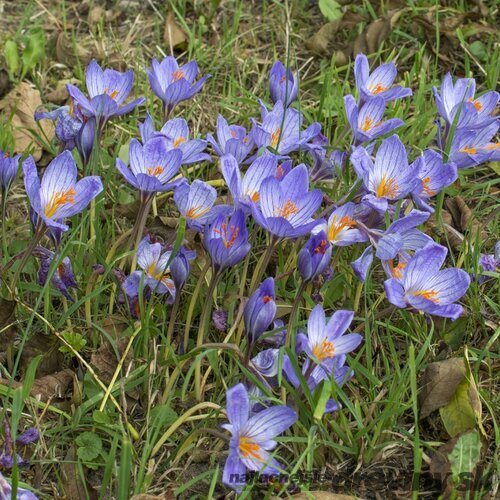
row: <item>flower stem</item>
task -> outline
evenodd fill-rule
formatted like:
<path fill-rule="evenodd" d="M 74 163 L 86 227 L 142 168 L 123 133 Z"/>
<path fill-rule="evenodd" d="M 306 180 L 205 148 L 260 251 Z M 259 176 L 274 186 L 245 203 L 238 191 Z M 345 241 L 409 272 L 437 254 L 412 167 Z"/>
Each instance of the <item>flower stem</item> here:
<path fill-rule="evenodd" d="M 167 331 L 166 336 L 167 346 L 171 345 L 171 341 L 174 328 L 180 303 L 180 299 L 181 295 L 180 290 L 177 290 L 171 312 Z M 164 358 L 165 360 L 167 357 L 167 349 L 165 349 Z"/>
<path fill-rule="evenodd" d="M 1 195 L 1 210 L 2 232 L 2 250 L 3 258 L 6 263 L 8 258 L 7 251 L 6 228 L 6 213 L 7 195 L 6 191 L 2 190 Z"/>
<path fill-rule="evenodd" d="M 200 319 L 198 331 L 196 347 L 203 345 L 205 334 L 208 328 L 209 318 L 212 307 L 213 300 L 213 296 L 219 277 L 219 273 L 214 272 L 211 277 Z M 197 361 L 195 369 L 195 396 L 197 401 L 201 401 L 202 397 L 201 390 L 201 361 Z"/>
<path fill-rule="evenodd" d="M 285 343 L 285 347 L 290 347 L 292 339 L 292 332 L 295 325 L 297 313 L 307 284 L 306 282 L 302 280 L 294 300 L 290 314 L 289 319 Z M 295 345 L 291 346 L 294 350 Z M 295 344 L 295 342 L 292 343 Z"/>

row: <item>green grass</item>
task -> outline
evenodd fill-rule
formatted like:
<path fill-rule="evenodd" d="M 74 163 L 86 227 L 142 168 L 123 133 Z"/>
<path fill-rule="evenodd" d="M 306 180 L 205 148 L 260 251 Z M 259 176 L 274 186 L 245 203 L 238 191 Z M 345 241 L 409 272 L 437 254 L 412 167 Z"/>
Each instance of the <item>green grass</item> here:
<path fill-rule="evenodd" d="M 104 65 L 111 60 L 136 70 L 134 94 L 147 96 L 146 107 L 108 125 L 96 167 L 107 189 L 95 202 L 95 238 L 89 241 L 90 211 L 75 217 L 62 245 L 60 258 L 70 256 L 79 285 L 74 304 L 65 302 L 50 286 L 38 287 L 34 259 L 24 269 L 17 316 L 18 342 L 11 363 L 0 364 L 2 410 L 19 432 L 33 424 L 43 433 L 30 461 L 36 474 L 20 474 L 20 480 L 34 487 L 43 499 L 69 488 L 68 469 L 79 479 L 82 490 L 97 486 L 97 497 L 125 499 L 140 493 L 159 494 L 167 490 L 187 499 L 222 496 L 221 473 L 228 448 L 219 425 L 224 422 L 225 391 L 248 374 L 234 350 L 213 348 L 193 352 L 209 276 L 202 273 L 207 257 L 199 252 L 173 327 L 174 346 L 183 343 L 186 319 L 192 315 L 187 353 L 179 355 L 165 335 L 173 318 L 161 300 L 152 300 L 137 322 L 131 321 L 125 306 L 117 304 L 118 287 L 112 271 L 126 255 L 115 243 L 135 222 L 123 215 L 125 204 L 135 201 L 135 192 L 125 184 L 113 166 L 118 155 L 126 157 L 130 139 L 138 136 L 137 122 L 148 110 L 160 126 L 162 107 L 149 88 L 145 71 L 151 57 L 171 53 L 162 39 L 163 19 L 149 9 L 134 25 L 137 12 L 125 12 L 124 23 L 108 24 L 102 20 L 93 27 L 75 29 L 74 4 L 66 1 L 53 12 L 76 45 L 105 47 Z M 299 420 L 280 440 L 279 455 L 291 473 L 319 471 L 330 474 L 336 479 L 313 488 L 372 497 L 375 490 L 384 496 L 396 489 L 408 492 L 437 495 L 441 485 L 429 477 L 428 466 L 433 450 L 449 439 L 437 413 L 419 422 L 417 398 L 422 372 L 430 362 L 452 355 L 460 356 L 467 345 L 472 373 L 478 384 L 483 407 L 482 420 L 489 437 L 483 462 L 483 476 L 495 474 L 494 448 L 500 434 L 494 414 L 498 412 L 498 334 L 499 298 L 498 273 L 485 285 L 472 284 L 463 302 L 468 313 L 455 325 L 448 321 L 427 322 L 424 316 L 394 309 L 381 318 L 375 315 L 389 305 L 383 294 L 381 265 L 375 265 L 361 288 L 349 265 L 362 251 L 359 247 L 335 248 L 335 277 L 321 289 L 325 310 L 355 309 L 354 326 L 364 335 L 364 343 L 348 360 L 357 375 L 344 388 L 326 387 L 343 404 L 341 411 L 314 419 L 318 403 L 305 386 L 303 398 L 283 380 L 286 390 L 297 403 Z M 355 92 L 352 66 L 336 67 L 334 58 L 312 59 L 304 48 L 304 38 L 314 33 L 322 21 L 317 8 L 308 8 L 306 1 L 248 3 L 234 0 L 216 10 L 217 3 L 178 1 L 171 4 L 189 44 L 181 60 L 196 58 L 202 71 L 213 75 L 201 93 L 174 113 L 188 120 L 193 137 L 213 133 L 218 112 L 231 122 L 250 126 L 249 118 L 259 114 L 257 96 L 269 103 L 267 80 L 270 66 L 277 57 L 303 69 L 299 104 L 307 125 L 318 119 L 331 143 L 344 150 L 350 146 L 342 95 Z M 416 1 L 371 61 L 397 60 L 400 80 L 415 91 L 413 97 L 390 105 L 386 115 L 406 120 L 397 132 L 413 158 L 435 142 L 435 112 L 431 90 L 448 70 L 478 78 L 481 92 L 494 87 L 499 75 L 498 46 L 491 35 L 484 43 L 490 57 L 483 61 L 471 54 L 469 38 L 446 65 L 423 41 L 423 32 L 412 28 L 412 16 L 427 13 L 433 2 Z M 459 183 L 447 190 L 447 196 L 462 195 L 488 237 L 484 240 L 467 231 L 461 248 L 452 250 L 447 263 L 477 274 L 479 253 L 491 253 L 499 232 L 495 206 L 499 181 L 493 170 L 487 165 L 461 173 Z M 228 310 L 228 335 L 209 329 L 205 342 L 229 342 L 244 350 L 245 341 L 238 299 L 247 295 L 253 270 L 266 244 L 263 230 L 252 228 L 254 250 L 246 263 L 224 272 L 214 294 L 214 307 Z M 73 367 L 76 376 L 66 398 L 42 404 L 29 396 L 30 378 L 34 379 L 35 361 L 26 349 L 34 335 L 51 337 L 68 348 L 58 369 Z M 276 286 L 280 314 L 286 319 L 299 284 L 295 257 L 305 240 L 282 243 L 268 271 L 281 278 Z M 7 223 L 10 258 L 28 243 L 27 206 L 22 183 L 18 181 L 11 195 Z M 85 65 L 52 65 L 53 53 L 47 48 L 46 56 L 27 77 L 44 95 L 61 79 L 83 79 Z M 36 2 L 22 2 L 5 13 L 11 25 L 3 38 L 14 38 L 21 46 L 34 14 L 42 11 Z M 338 181 L 320 186 L 333 201 L 346 194 L 356 177 L 349 168 Z M 217 163 L 201 163 L 185 171 L 188 179 L 221 179 Z M 112 347 L 105 357 L 115 356 L 109 373 L 103 374 L 95 367 L 99 349 L 107 340 Z M 172 196 L 158 196 L 158 216 L 178 217 Z M 194 360 L 202 362 L 203 400 L 194 400 Z M 297 328 L 303 327 L 314 302 L 308 289 L 297 317 Z M 77 439 L 85 432 L 94 436 L 92 448 L 101 450 L 85 458 Z M 173 241 L 176 232 L 151 215 L 147 225 Z M 247 488 L 242 496 L 258 498 L 271 492 L 286 494 L 277 484 L 271 489 Z M 466 2 L 436 9 L 437 15 L 445 17 L 466 11 Z M 63 339 L 67 332 L 81 334 L 87 342 L 80 351 Z M 373 18 L 375 13 L 369 2 L 361 2 L 352 8 Z M 44 11 L 33 23 L 47 28 L 54 20 Z M 9 125 L 0 128 L 0 146 L 11 143 Z M 98 277 L 91 272 L 93 263 L 104 264 L 105 273 Z M 10 390 L 14 380 L 24 380 L 22 389 Z M 20 373 L 21 360 L 33 368 Z M 119 343 L 114 332 L 115 325 L 124 341 Z M 276 404 L 281 402 L 279 391 L 272 395 Z M 157 8 L 164 17 L 166 9 L 161 2 Z M 122 356 L 124 346 L 134 355 Z M 201 243 L 188 235 L 198 250 Z M 118 1 L 109 12 L 120 10 Z M 48 150 L 57 153 L 55 142 Z M 248 271 L 242 284 L 244 265 Z M 495 490 L 495 483 L 484 488 Z"/>

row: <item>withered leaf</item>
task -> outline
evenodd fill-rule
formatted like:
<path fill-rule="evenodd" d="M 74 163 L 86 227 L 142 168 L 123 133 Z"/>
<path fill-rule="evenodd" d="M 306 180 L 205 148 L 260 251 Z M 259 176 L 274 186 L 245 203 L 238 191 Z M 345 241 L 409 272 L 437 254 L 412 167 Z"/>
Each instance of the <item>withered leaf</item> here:
<path fill-rule="evenodd" d="M 168 490 L 164 493 L 159 495 L 141 494 L 136 495 L 132 496 L 130 500 L 173 500 L 176 498 L 173 490 Z"/>
<path fill-rule="evenodd" d="M 452 358 L 445 360 L 432 363 L 427 366 L 422 377 L 421 384 L 421 390 L 419 394 L 420 412 L 420 419 L 424 418 L 434 411 L 448 404 L 453 397 L 459 385 L 465 377 L 466 369 L 463 359 L 459 358 Z"/>
<path fill-rule="evenodd" d="M 34 397 L 39 397 L 42 401 L 46 402 L 53 398 L 64 399 L 73 381 L 74 372 L 70 369 L 67 369 L 39 378 L 35 380 L 31 390 L 31 395 Z"/>
<path fill-rule="evenodd" d="M 327 53 L 329 45 L 333 40 L 341 25 L 342 19 L 342 15 L 341 17 L 322 26 L 319 31 L 305 42 L 307 49 L 314 53 L 319 55 L 323 55 Z"/>
<path fill-rule="evenodd" d="M 91 357 L 91 362 L 95 369 L 100 379 L 106 384 L 110 383 L 116 370 L 120 358 L 118 358 L 114 348 L 106 339 L 101 346 Z M 128 338 L 123 338 L 116 341 L 116 346 L 119 356 L 121 357 L 128 343 Z M 133 359 L 132 349 L 130 349 L 127 355 L 124 365 L 125 369 Z"/>
<path fill-rule="evenodd" d="M 79 62 L 83 65 L 87 65 L 90 61 L 92 57 L 91 52 L 77 42 L 74 44 L 70 37 L 66 36 L 65 32 L 60 32 L 57 37 L 55 48 L 55 53 L 57 61 L 68 66 L 74 66 Z"/>
<path fill-rule="evenodd" d="M 389 13 L 389 15 L 368 24 L 364 31 L 355 38 L 353 45 L 353 54 L 365 53 L 370 54 L 378 51 L 382 42 L 387 39 L 403 12 L 402 10 L 396 10 Z"/>
<path fill-rule="evenodd" d="M 7 124 L 11 119 L 10 123 L 12 127 L 15 144 L 15 150 L 21 152 L 26 152 L 31 146 L 33 149 L 32 154 L 35 160 L 39 160 L 42 154 L 43 144 L 43 140 L 50 141 L 54 135 L 54 124 L 49 120 L 42 120 L 38 125 L 34 119 L 34 114 L 42 104 L 40 94 L 38 90 L 33 88 L 27 83 L 21 82 L 0 101 L 0 116 Z"/>
<path fill-rule="evenodd" d="M 71 446 L 68 450 L 65 459 L 61 464 L 61 468 L 63 480 L 62 484 L 66 500 L 97 500 L 98 495 L 95 489 L 91 487 L 87 480 L 83 481 L 78 468 L 78 460 L 75 447 Z"/>
<path fill-rule="evenodd" d="M 175 18 L 173 11 L 169 11 L 165 24 L 163 38 L 165 43 L 169 44 L 172 49 L 177 48 L 184 50 L 187 48 L 187 36 L 184 31 Z"/>
<path fill-rule="evenodd" d="M 13 324 L 15 321 L 15 313 L 16 303 L 17 302 L 1 298 L 0 299 L 0 350 L 4 350 L 15 340 L 16 336 L 16 332 L 15 328 Z"/>
<path fill-rule="evenodd" d="M 60 344 L 54 336 L 48 335 L 41 333 L 36 333 L 25 344 L 21 357 L 21 369 L 25 371 L 33 359 L 41 354 L 42 356 L 36 373 L 37 379 L 53 373 L 59 371 L 65 355 L 59 351 Z"/>

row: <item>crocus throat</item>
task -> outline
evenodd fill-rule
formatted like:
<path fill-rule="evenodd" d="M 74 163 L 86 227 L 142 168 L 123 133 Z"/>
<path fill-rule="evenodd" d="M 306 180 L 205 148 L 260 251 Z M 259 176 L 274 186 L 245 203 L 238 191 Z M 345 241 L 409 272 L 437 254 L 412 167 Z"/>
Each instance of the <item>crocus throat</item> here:
<path fill-rule="evenodd" d="M 110 92 L 109 93 L 109 88 L 105 88 L 104 91 L 104 93 L 108 94 L 114 101 L 118 95 L 118 90 L 114 90 Z"/>
<path fill-rule="evenodd" d="M 328 239 L 332 242 L 336 241 L 341 232 L 346 228 L 350 228 L 356 225 L 356 223 L 353 219 L 348 216 L 343 216 L 338 223 L 336 218 L 338 217 L 334 216 L 328 230 Z"/>
<path fill-rule="evenodd" d="M 429 300 L 435 303 L 439 303 L 438 292 L 434 289 L 430 289 L 432 290 L 420 290 L 413 292 L 413 295 L 419 297 Z"/>
<path fill-rule="evenodd" d="M 387 198 L 391 199 L 396 197 L 398 193 L 399 187 L 397 184 L 396 179 L 392 178 L 388 178 L 386 174 L 384 174 L 381 180 L 377 189 L 376 194 L 378 198 Z"/>
<path fill-rule="evenodd" d="M 224 245 L 226 249 L 231 248 L 234 244 L 237 237 L 239 233 L 239 227 L 235 226 L 230 226 L 229 231 L 226 223 L 222 223 L 220 231 L 219 229 L 213 229 L 214 233 L 221 236 Z"/>
<path fill-rule="evenodd" d="M 182 78 L 184 78 L 184 71 L 182 70 L 175 70 L 172 75 L 172 81 L 175 82 L 181 79 Z"/>
<path fill-rule="evenodd" d="M 176 148 L 180 146 L 180 144 L 184 143 L 187 140 L 183 137 L 181 136 L 174 140 L 173 147 Z"/>
<path fill-rule="evenodd" d="M 208 212 L 209 212 L 210 208 L 203 208 L 199 206 L 193 206 L 186 212 L 185 216 L 188 218 L 193 219 L 197 219 L 199 218 Z"/>
<path fill-rule="evenodd" d="M 281 132 L 281 128 L 277 128 L 271 135 L 271 147 L 275 149 L 278 145 L 278 144 L 280 137 Z"/>
<path fill-rule="evenodd" d="M 365 117 L 365 118 L 360 128 L 361 130 L 361 131 L 365 132 L 369 131 L 372 127 L 373 123 L 373 120 L 369 117 Z"/>
<path fill-rule="evenodd" d="M 400 261 L 396 264 L 393 259 L 392 259 L 388 261 L 391 271 L 393 278 L 400 279 L 403 277 L 402 270 L 407 267 L 406 266 L 407 264 L 401 261 Z"/>
<path fill-rule="evenodd" d="M 477 111 L 481 111 L 481 110 L 483 107 L 483 105 L 477 100 L 472 99 L 474 98 L 470 98 L 469 97 L 468 102 L 471 102 L 473 104 Z"/>
<path fill-rule="evenodd" d="M 164 170 L 164 168 L 160 166 L 156 166 L 158 167 L 148 167 L 147 170 L 148 174 L 156 177 L 162 174 Z"/>
<path fill-rule="evenodd" d="M 60 207 L 66 204 L 75 204 L 75 199 L 76 193 L 74 189 L 75 188 L 71 188 L 65 192 L 57 192 L 53 194 L 45 208 L 44 213 L 46 217 L 50 219 L 56 214 Z"/>
<path fill-rule="evenodd" d="M 429 185 L 431 181 L 431 179 L 430 177 L 426 177 L 422 179 L 423 186 L 423 190 L 426 195 L 430 197 L 430 196 L 434 196 L 436 193 L 436 192 L 430 189 Z"/>
<path fill-rule="evenodd" d="M 278 217 L 282 217 L 286 219 L 299 212 L 299 207 L 290 199 L 286 201 L 286 202 L 283 206 L 283 207 L 278 208 L 276 212 L 275 212 Z"/>
<path fill-rule="evenodd" d="M 312 351 L 313 355 L 319 360 L 323 360 L 329 358 L 333 358 L 335 354 L 334 344 L 325 338 L 322 342 L 314 345 Z"/>
<path fill-rule="evenodd" d="M 239 450 L 241 454 L 242 454 L 244 458 L 252 458 L 262 462 L 263 459 L 260 453 L 261 449 L 260 445 L 255 442 L 249 438 L 245 437 L 240 437 L 239 442 Z"/>
<path fill-rule="evenodd" d="M 266 295 L 263 298 L 263 302 L 266 304 L 274 299 L 270 296 Z"/>
<path fill-rule="evenodd" d="M 376 83 L 378 84 L 372 85 L 367 89 L 374 95 L 376 95 L 389 89 L 391 87 L 385 86 L 384 86 L 380 83 Z"/>

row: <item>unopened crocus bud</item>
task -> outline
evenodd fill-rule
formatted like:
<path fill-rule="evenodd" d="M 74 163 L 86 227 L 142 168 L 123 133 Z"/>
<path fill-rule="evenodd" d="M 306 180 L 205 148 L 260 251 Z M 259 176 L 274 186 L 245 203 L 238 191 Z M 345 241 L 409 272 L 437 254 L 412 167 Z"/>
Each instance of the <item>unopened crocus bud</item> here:
<path fill-rule="evenodd" d="M 300 275 L 305 282 L 308 282 L 314 279 L 326 270 L 330 263 L 332 251 L 332 247 L 324 231 L 320 231 L 319 233 L 312 235 L 308 241 L 300 251 L 298 257 L 298 267 Z"/>
<path fill-rule="evenodd" d="M 226 311 L 222 309 L 218 309 L 213 312 L 212 317 L 213 322 L 215 327 L 218 331 L 225 332 L 227 331 L 227 323 L 228 315 L 227 311 Z"/>
<path fill-rule="evenodd" d="M 273 321 L 276 313 L 274 279 L 271 277 L 265 280 L 250 297 L 245 307 L 244 314 L 244 320 L 246 332 L 249 338 L 250 343 L 254 344 L 257 340 L 269 327 Z"/>
<path fill-rule="evenodd" d="M 85 165 L 88 164 L 93 148 L 96 135 L 96 121 L 94 117 L 91 117 L 82 125 L 78 133 L 75 138 L 76 146 L 81 156 L 82 160 Z"/>
<path fill-rule="evenodd" d="M 189 260 L 193 260 L 196 256 L 196 253 L 193 251 L 188 251 L 181 247 L 178 253 L 172 260 L 169 267 L 170 267 L 171 276 L 174 282 L 176 289 L 178 292 L 182 289 L 185 284 L 188 277 L 190 271 L 190 267 Z"/>
<path fill-rule="evenodd" d="M 19 159 L 21 155 L 16 155 L 12 157 L 7 153 L 0 150 L 0 190 L 2 193 L 6 193 L 14 181 L 17 175 Z"/>
<path fill-rule="evenodd" d="M 276 61 L 271 68 L 270 77 L 270 96 L 274 103 L 281 99 L 285 106 L 288 106 L 296 99 L 298 91 L 298 79 L 289 68 L 286 68 L 280 61 Z"/>

